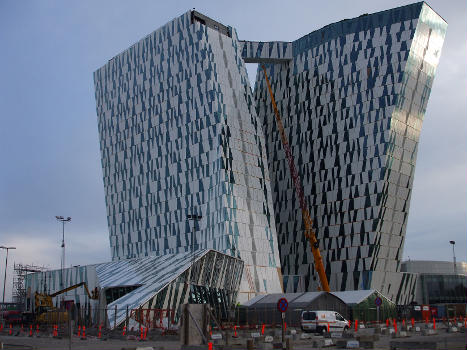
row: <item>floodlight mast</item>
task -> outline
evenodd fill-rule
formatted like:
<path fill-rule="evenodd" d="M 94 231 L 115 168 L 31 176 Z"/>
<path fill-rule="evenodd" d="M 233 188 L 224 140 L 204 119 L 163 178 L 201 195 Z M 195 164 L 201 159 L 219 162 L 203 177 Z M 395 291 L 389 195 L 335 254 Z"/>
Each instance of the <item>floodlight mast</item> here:
<path fill-rule="evenodd" d="M 60 289 L 64 289 L 64 278 L 65 258 L 65 250 L 64 231 L 65 223 L 71 221 L 71 217 L 64 218 L 63 216 L 55 216 L 56 220 L 62 223 L 62 241 L 61 246 L 62 250 L 61 263 L 61 274 Z M 62 301 L 64 297 L 62 294 Z"/>
<path fill-rule="evenodd" d="M 16 249 L 16 247 L 12 247 L 0 246 L 0 249 L 2 249 L 6 250 L 6 262 L 5 266 L 4 281 L 3 292 L 2 303 L 6 302 L 5 301 L 5 296 L 6 278 L 8 262 L 8 251 L 11 249 Z"/>
<path fill-rule="evenodd" d="M 453 253 L 453 258 L 454 270 L 454 274 L 457 274 L 456 258 L 455 255 L 455 243 L 457 243 L 453 240 L 450 240 L 450 244 L 452 245 Z"/>

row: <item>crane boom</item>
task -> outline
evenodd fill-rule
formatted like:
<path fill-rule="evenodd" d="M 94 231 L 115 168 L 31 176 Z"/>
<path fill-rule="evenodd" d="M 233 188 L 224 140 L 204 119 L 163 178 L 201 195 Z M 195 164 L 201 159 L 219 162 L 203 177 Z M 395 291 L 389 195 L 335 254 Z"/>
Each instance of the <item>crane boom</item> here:
<path fill-rule="evenodd" d="M 54 297 L 56 296 L 67 292 L 80 287 L 83 286 L 86 292 L 86 293 L 90 299 L 96 299 L 96 297 L 90 293 L 86 283 L 85 282 L 81 282 L 81 283 L 76 284 L 66 288 L 58 291 L 50 295 L 50 297 Z"/>
<path fill-rule="evenodd" d="M 304 195 L 299 175 L 295 166 L 293 157 L 277 107 L 274 96 L 267 74 L 265 66 L 262 65 L 268 89 L 271 99 L 280 136 L 286 155 L 295 189 L 299 199 L 305 230 L 305 236 L 310 243 L 314 259 L 315 268 L 319 276 L 322 290 L 329 292 L 330 290 L 322 259 L 319 248 L 319 244 L 316 238 L 316 236 L 312 228 L 312 220 L 309 213 L 307 204 Z"/>

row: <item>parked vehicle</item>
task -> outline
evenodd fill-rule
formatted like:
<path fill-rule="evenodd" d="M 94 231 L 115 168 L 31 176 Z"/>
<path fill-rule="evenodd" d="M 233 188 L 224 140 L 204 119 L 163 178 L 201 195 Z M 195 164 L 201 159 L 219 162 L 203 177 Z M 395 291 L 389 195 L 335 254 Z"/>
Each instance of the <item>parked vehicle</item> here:
<path fill-rule="evenodd" d="M 20 324 L 22 320 L 22 312 L 18 310 L 10 310 L 8 311 L 4 311 L 2 316 L 5 323 L 6 324 Z"/>
<path fill-rule="evenodd" d="M 311 332 L 322 333 L 327 331 L 329 326 L 329 332 L 342 331 L 349 329 L 349 322 L 341 315 L 337 312 L 333 311 L 323 311 L 319 310 L 317 311 L 303 311 L 301 315 L 301 327 L 303 331 L 307 331 Z"/>
<path fill-rule="evenodd" d="M 10 323 L 14 324 L 19 323 L 17 324 L 21 323 L 21 316 L 23 308 L 23 305 L 19 303 L 10 303 L 12 302 L 2 303 L 0 301 L 0 322 L 3 320 L 6 324 Z"/>

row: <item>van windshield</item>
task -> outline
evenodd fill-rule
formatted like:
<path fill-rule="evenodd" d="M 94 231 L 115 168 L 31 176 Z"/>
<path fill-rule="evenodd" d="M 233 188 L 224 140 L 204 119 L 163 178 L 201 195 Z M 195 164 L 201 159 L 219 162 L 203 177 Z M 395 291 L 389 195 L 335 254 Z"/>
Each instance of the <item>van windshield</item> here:
<path fill-rule="evenodd" d="M 303 315 L 303 320 L 315 320 L 316 318 L 316 313 L 314 312 L 304 312 Z"/>

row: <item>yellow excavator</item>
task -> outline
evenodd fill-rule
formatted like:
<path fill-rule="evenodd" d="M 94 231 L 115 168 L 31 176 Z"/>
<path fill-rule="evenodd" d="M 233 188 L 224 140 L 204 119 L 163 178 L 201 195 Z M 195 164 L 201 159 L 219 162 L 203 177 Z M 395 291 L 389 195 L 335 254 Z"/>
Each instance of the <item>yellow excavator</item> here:
<path fill-rule="evenodd" d="M 34 310 L 36 317 L 36 323 L 51 323 L 68 322 L 68 312 L 65 310 L 61 310 L 57 308 L 53 305 L 52 298 L 77 288 L 83 286 L 89 298 L 95 300 L 99 299 L 99 292 L 97 287 L 93 289 L 91 294 L 85 282 L 82 282 L 58 291 L 52 294 L 40 293 L 35 292 L 35 299 Z"/>
<path fill-rule="evenodd" d="M 310 243 L 313 255 L 314 256 L 315 268 L 319 276 L 322 291 L 330 292 L 330 288 L 328 282 L 323 263 L 319 248 L 319 244 L 312 228 L 312 220 L 309 213 L 307 204 L 304 195 L 299 175 L 294 164 L 294 160 L 285 132 L 276 104 L 271 86 L 267 75 L 265 66 L 263 64 L 262 66 L 275 115 L 277 124 L 281 139 L 287 158 L 289 167 L 293 181 L 299 200 L 305 228 L 305 236 Z"/>

